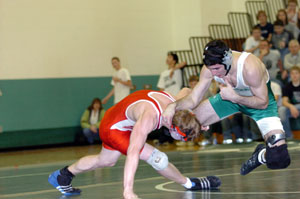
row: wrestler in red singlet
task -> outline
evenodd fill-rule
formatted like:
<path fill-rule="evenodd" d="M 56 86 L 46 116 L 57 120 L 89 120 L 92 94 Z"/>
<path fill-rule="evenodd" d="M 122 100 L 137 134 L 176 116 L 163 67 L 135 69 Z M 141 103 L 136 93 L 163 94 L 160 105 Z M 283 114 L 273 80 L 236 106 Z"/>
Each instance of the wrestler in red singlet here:
<path fill-rule="evenodd" d="M 115 105 L 106 111 L 105 115 L 101 122 L 99 130 L 99 134 L 101 139 L 103 143 L 103 147 L 110 150 L 116 150 L 120 152 L 125 155 L 127 154 L 127 150 L 129 145 L 130 137 L 131 132 L 136 121 L 132 121 L 127 115 L 127 112 L 130 107 L 135 104 L 142 101 L 152 104 L 154 109 L 157 113 L 157 118 L 158 124 L 156 128 L 157 129 L 161 128 L 161 116 L 162 110 L 160 105 L 154 97 L 152 97 L 152 94 L 160 94 L 165 96 L 172 101 L 176 100 L 170 95 L 164 92 L 148 90 L 141 90 L 135 92 L 131 94 Z"/>

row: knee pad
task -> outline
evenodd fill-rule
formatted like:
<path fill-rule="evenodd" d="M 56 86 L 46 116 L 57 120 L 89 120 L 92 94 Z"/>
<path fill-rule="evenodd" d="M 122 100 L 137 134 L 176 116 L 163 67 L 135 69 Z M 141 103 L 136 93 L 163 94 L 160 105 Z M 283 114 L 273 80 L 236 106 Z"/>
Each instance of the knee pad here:
<path fill-rule="evenodd" d="M 166 154 L 156 149 L 154 149 L 151 155 L 147 161 L 146 162 L 152 166 L 155 170 L 159 170 L 157 171 L 163 170 L 168 167 L 168 158 Z"/>
<path fill-rule="evenodd" d="M 273 169 L 283 169 L 288 167 L 290 163 L 290 157 L 287 148 L 287 144 L 283 144 L 283 145 L 273 147 L 269 147 L 267 144 L 266 151 L 266 164 L 268 168 Z"/>

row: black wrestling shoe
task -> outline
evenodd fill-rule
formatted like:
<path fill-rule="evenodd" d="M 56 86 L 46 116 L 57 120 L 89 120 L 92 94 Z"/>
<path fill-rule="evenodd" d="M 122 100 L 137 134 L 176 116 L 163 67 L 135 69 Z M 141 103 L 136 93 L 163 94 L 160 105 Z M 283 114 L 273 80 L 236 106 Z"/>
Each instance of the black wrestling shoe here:
<path fill-rule="evenodd" d="M 246 175 L 256 168 L 262 164 L 262 163 L 259 162 L 258 157 L 259 154 L 261 150 L 265 149 L 267 147 L 263 144 L 259 144 L 256 148 L 251 157 L 245 162 L 243 164 L 240 170 L 240 174 L 242 175 Z"/>
<path fill-rule="evenodd" d="M 82 192 L 81 191 L 80 189 L 73 188 L 71 184 L 72 179 L 74 176 L 67 175 L 63 174 L 64 172 L 63 170 L 67 168 L 65 167 L 64 169 L 60 170 L 58 170 L 49 175 L 48 181 L 53 187 L 57 189 L 63 194 L 67 196 L 78 195 Z"/>
<path fill-rule="evenodd" d="M 214 176 L 206 176 L 208 177 L 196 178 L 188 178 L 190 179 L 192 183 L 192 187 L 189 189 L 187 190 L 203 190 L 212 189 L 216 189 L 221 185 L 221 181 L 218 177 Z"/>

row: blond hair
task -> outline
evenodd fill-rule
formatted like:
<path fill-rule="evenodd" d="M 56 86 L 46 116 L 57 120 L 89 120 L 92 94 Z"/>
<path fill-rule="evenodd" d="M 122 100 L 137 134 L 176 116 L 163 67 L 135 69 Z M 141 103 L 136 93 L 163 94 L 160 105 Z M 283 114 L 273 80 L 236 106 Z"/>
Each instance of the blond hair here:
<path fill-rule="evenodd" d="M 300 67 L 298 66 L 294 66 L 289 69 L 290 72 L 294 70 L 299 72 L 300 74 Z"/>
<path fill-rule="evenodd" d="M 186 133 L 190 132 L 187 138 L 189 139 L 187 140 L 192 140 L 200 136 L 201 129 L 201 125 L 193 113 L 188 110 L 178 110 L 180 111 L 176 111 L 172 121 L 172 124 L 179 127 L 179 128 L 182 132 Z"/>

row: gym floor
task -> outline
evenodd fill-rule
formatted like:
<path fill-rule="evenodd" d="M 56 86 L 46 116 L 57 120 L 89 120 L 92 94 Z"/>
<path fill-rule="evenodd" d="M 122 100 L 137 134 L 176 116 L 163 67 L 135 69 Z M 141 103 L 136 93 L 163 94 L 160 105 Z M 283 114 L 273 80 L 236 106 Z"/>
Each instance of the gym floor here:
<path fill-rule="evenodd" d="M 135 179 L 135 191 L 141 199 L 193 199 L 197 198 L 208 199 L 217 199 L 254 198 L 259 199 L 300 198 L 300 141 L 289 141 L 289 149 L 292 160 L 291 164 L 287 169 L 281 170 L 271 170 L 266 168 L 266 166 L 261 166 L 246 176 L 241 176 L 239 172 L 241 164 L 248 159 L 258 143 L 225 145 L 214 145 L 202 148 L 196 146 L 192 147 L 176 147 L 172 145 L 158 148 L 166 152 L 170 161 L 183 173 L 189 177 L 201 177 L 209 175 L 216 175 L 221 179 L 222 184 L 219 190 L 209 191 L 199 191 L 193 192 L 187 191 L 181 186 L 165 179 L 155 172 L 152 167 L 141 161 Z M 98 153 L 102 147 L 98 145 L 91 146 L 64 147 L 0 153 L 0 198 L 44 199 L 61 198 L 69 198 L 62 195 L 48 183 L 47 179 L 49 174 L 54 171 L 72 163 L 84 155 Z M 99 169 L 78 175 L 72 182 L 73 186 L 82 189 L 82 195 L 69 197 L 73 199 L 85 198 L 83 199 L 92 199 L 97 198 L 101 199 L 122 198 L 122 182 L 125 157 L 122 156 L 114 167 L 110 168 Z"/>

